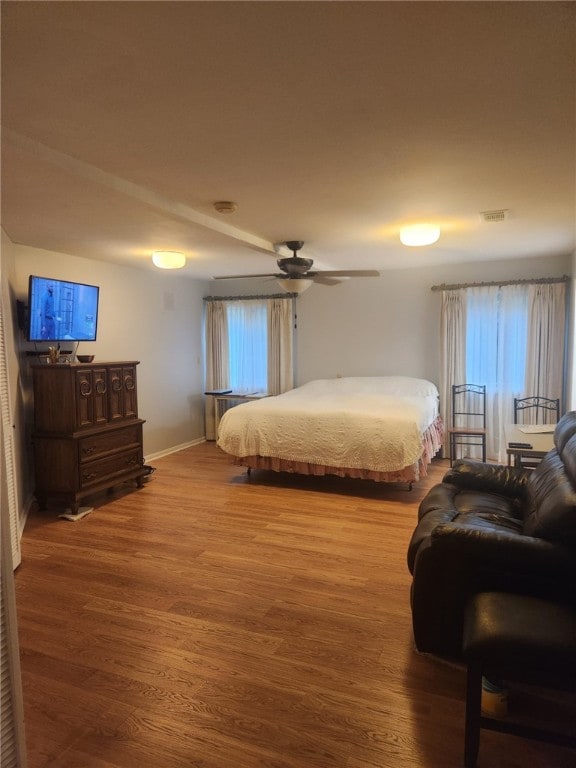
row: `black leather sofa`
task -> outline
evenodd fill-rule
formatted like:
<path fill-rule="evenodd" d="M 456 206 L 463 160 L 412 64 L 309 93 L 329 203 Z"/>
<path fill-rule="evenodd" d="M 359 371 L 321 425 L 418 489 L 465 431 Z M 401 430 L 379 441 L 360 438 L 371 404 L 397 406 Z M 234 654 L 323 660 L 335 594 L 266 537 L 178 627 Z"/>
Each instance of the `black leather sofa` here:
<path fill-rule="evenodd" d="M 418 650 L 452 658 L 461 656 L 464 610 L 471 597 L 479 592 L 505 592 L 530 595 L 576 605 L 576 412 L 569 412 L 559 420 L 554 433 L 554 447 L 534 470 L 490 464 L 465 459 L 456 462 L 440 483 L 432 488 L 420 504 L 417 526 L 410 541 L 408 552 L 408 566 L 412 574 L 411 605 L 415 643 Z"/>

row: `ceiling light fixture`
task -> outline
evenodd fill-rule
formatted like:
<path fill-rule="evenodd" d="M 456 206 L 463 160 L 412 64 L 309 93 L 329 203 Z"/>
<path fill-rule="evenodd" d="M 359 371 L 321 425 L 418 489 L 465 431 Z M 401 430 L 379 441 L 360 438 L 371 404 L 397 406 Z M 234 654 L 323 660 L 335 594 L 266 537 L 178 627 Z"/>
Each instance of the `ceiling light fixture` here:
<path fill-rule="evenodd" d="M 400 240 L 405 246 L 417 247 L 429 245 L 437 242 L 440 236 L 440 227 L 430 224 L 415 224 L 401 228 L 400 233 Z"/>
<path fill-rule="evenodd" d="M 162 269 L 179 269 L 185 266 L 186 260 L 184 253 L 171 251 L 155 251 L 152 255 L 152 260 L 155 266 Z"/>
<path fill-rule="evenodd" d="M 287 292 L 300 294 L 307 290 L 313 283 L 313 279 L 299 278 L 278 278 L 277 283 Z"/>

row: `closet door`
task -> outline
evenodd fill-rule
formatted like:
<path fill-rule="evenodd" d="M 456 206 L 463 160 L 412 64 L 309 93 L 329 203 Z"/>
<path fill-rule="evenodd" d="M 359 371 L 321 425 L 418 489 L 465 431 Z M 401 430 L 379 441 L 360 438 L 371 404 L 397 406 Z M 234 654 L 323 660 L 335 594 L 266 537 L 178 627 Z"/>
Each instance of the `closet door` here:
<path fill-rule="evenodd" d="M 2 768 L 26 768 L 26 754 L 23 705 L 15 596 L 14 589 L 14 577 L 10 538 L 8 534 L 9 522 L 5 516 L 1 514 L 0 521 L 0 607 L 0 714 L 1 763 Z M 3 509 L 7 501 L 5 477 L 3 471 L 0 474 L 1 505 Z M 4 430 L 0 427 L 0 432 L 4 440 Z"/>
<path fill-rule="evenodd" d="M 5 328 L 0 299 L 0 395 L 1 409 L 0 432 L 0 506 L 2 510 L 8 509 L 8 516 L 0 514 L 0 716 L 1 760 L 2 768 L 26 768 L 26 758 L 21 680 L 13 570 L 20 562 L 20 545 L 14 452 L 14 439 L 10 405 L 5 337 Z"/>
<path fill-rule="evenodd" d="M 16 486 L 16 479 L 13 423 L 11 411 L 11 403 L 5 342 L 5 328 L 3 314 L 2 302 L 0 302 L 0 394 L 2 429 L 2 462 L 0 468 L 0 476 L 6 495 L 6 502 L 9 515 L 9 532 L 12 551 L 12 559 L 14 568 L 21 563 L 20 541 L 18 518 L 18 504 Z"/>

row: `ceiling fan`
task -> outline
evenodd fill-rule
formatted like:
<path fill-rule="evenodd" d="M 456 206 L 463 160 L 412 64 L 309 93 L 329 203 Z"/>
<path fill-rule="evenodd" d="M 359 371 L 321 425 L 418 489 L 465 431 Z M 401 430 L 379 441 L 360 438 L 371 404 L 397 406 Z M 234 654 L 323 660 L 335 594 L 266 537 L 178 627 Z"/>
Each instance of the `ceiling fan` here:
<path fill-rule="evenodd" d="M 312 271 L 313 259 L 305 258 L 297 255 L 304 245 L 304 241 L 287 241 L 283 244 L 292 252 L 292 256 L 277 259 L 277 264 L 282 273 L 271 273 L 251 275 L 232 275 L 214 278 L 218 279 L 233 279 L 248 278 L 271 277 L 276 278 L 280 285 L 288 292 L 300 293 L 307 289 L 313 282 L 328 285 L 335 285 L 339 283 L 339 279 L 345 279 L 351 277 L 377 277 L 380 273 L 376 270 L 340 270 Z"/>

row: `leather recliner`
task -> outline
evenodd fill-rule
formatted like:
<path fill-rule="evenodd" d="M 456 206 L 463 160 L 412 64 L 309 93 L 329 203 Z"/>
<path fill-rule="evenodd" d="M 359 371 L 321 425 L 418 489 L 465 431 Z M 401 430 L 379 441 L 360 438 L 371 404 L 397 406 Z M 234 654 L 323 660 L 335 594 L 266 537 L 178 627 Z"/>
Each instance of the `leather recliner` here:
<path fill-rule="evenodd" d="M 561 417 L 554 432 L 554 447 L 534 470 L 491 464 L 465 459 L 456 462 L 440 483 L 431 489 L 420 504 L 417 525 L 408 547 L 408 566 L 412 574 L 411 603 L 414 636 L 417 650 L 454 658 L 461 656 L 464 610 L 470 598 L 477 593 L 498 591 L 529 595 L 576 604 L 576 411 Z"/>

